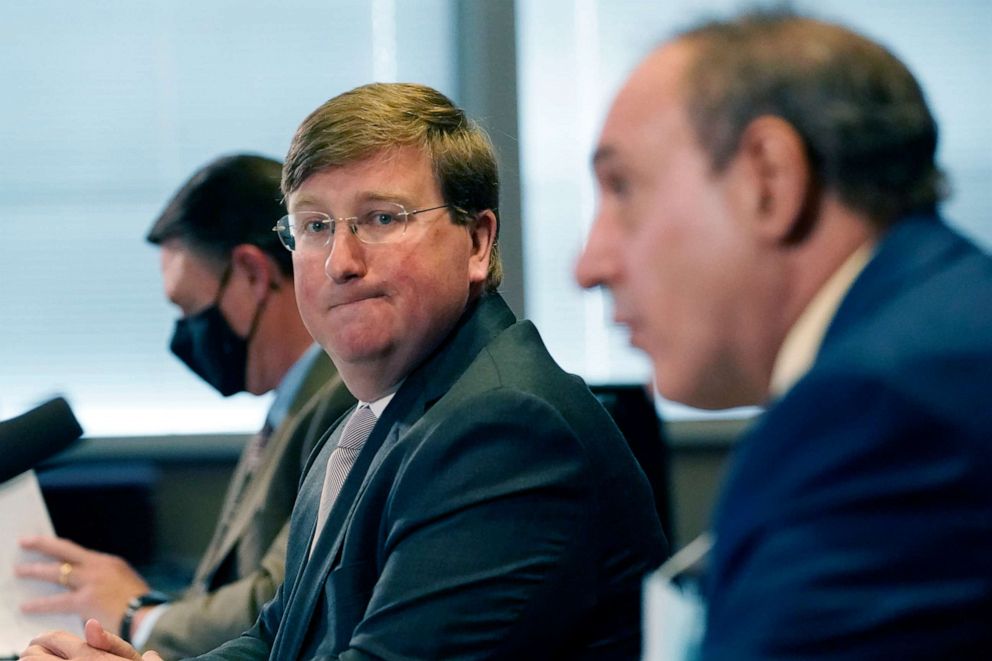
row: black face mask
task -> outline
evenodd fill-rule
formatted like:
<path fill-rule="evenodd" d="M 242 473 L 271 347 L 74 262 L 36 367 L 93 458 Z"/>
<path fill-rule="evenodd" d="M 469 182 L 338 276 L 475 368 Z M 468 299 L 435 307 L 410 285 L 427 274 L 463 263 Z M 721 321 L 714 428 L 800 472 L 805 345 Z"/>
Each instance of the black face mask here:
<path fill-rule="evenodd" d="M 200 312 L 177 320 L 169 349 L 194 372 L 226 397 L 245 391 L 248 345 L 253 337 L 266 302 L 267 296 L 258 306 L 247 337 L 241 337 L 232 328 L 221 312 L 219 304 L 230 274 L 230 265 L 222 277 L 217 299 L 211 306 Z"/>
<path fill-rule="evenodd" d="M 216 303 L 199 313 L 176 320 L 174 333 L 170 345 L 171 351 L 193 371 L 226 397 L 245 390 L 248 338 L 242 338 L 234 332 Z"/>

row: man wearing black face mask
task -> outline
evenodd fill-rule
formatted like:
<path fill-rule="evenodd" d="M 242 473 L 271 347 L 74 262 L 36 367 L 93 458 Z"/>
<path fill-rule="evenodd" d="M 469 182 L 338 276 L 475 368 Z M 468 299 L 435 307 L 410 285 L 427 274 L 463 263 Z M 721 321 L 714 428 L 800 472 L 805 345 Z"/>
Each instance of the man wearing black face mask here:
<path fill-rule="evenodd" d="M 178 319 L 170 346 L 171 351 L 200 377 L 226 397 L 246 390 L 246 379 L 248 346 L 254 336 L 267 298 L 258 304 L 246 338 L 241 336 L 231 328 L 220 308 L 220 301 L 230 277 L 231 269 L 230 263 L 221 278 L 217 299 L 209 306 L 201 311 Z"/>
<path fill-rule="evenodd" d="M 246 446 L 230 484 L 214 536 L 185 595 L 171 601 L 151 591 L 149 585 L 120 558 L 87 550 L 67 540 L 48 538 L 25 540 L 25 546 L 50 556 L 54 561 L 19 567 L 20 575 L 64 584 L 70 591 L 23 606 L 35 612 L 71 612 L 99 619 L 106 628 L 120 631 L 138 647 L 154 648 L 167 659 L 199 654 L 247 629 L 283 579 L 289 517 L 304 461 L 323 433 L 353 401 L 326 355 L 317 347 L 303 325 L 296 305 L 291 258 L 271 229 L 284 212 L 280 190 L 281 163 L 263 157 L 242 155 L 220 158 L 195 173 L 174 196 L 150 230 L 147 240 L 159 246 L 165 296 L 182 311 L 169 347 L 178 358 L 225 397 L 244 391 L 257 395 L 277 391 L 264 427 Z"/>

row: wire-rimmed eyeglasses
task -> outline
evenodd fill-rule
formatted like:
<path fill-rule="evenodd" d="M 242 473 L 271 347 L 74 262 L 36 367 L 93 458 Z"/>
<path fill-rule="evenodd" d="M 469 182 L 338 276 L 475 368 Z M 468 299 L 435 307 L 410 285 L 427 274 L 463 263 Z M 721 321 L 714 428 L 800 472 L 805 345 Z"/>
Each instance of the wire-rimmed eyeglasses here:
<path fill-rule="evenodd" d="M 331 243 L 338 224 L 345 223 L 350 231 L 360 242 L 368 244 L 379 244 L 395 242 L 401 238 L 406 230 L 410 217 L 425 212 L 446 208 L 458 209 L 453 205 L 447 204 L 408 211 L 401 204 L 390 202 L 380 202 L 358 216 L 335 218 L 325 213 L 316 211 L 303 211 L 287 215 L 281 218 L 273 229 L 284 246 L 291 251 L 305 252 L 322 251 Z"/>

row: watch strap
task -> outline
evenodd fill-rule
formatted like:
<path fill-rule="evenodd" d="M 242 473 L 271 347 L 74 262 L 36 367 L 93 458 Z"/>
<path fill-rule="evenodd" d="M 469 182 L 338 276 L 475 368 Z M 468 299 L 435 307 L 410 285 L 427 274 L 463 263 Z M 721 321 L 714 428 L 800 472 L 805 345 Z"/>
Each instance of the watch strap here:
<path fill-rule="evenodd" d="M 147 593 L 133 597 L 128 603 L 122 617 L 119 632 L 122 639 L 129 643 L 131 642 L 132 628 L 133 619 L 135 615 L 140 608 L 162 604 L 169 601 L 169 597 L 163 593 L 158 591 L 151 591 Z"/>

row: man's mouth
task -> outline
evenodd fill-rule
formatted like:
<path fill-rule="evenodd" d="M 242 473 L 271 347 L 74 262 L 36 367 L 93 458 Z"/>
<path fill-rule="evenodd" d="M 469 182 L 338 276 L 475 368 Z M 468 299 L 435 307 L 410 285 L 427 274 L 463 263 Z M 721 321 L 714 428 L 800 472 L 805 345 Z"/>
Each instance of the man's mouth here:
<path fill-rule="evenodd" d="M 332 310 L 334 309 L 341 308 L 381 297 L 382 294 L 372 293 L 355 296 L 350 296 L 332 301 L 328 308 Z"/>

